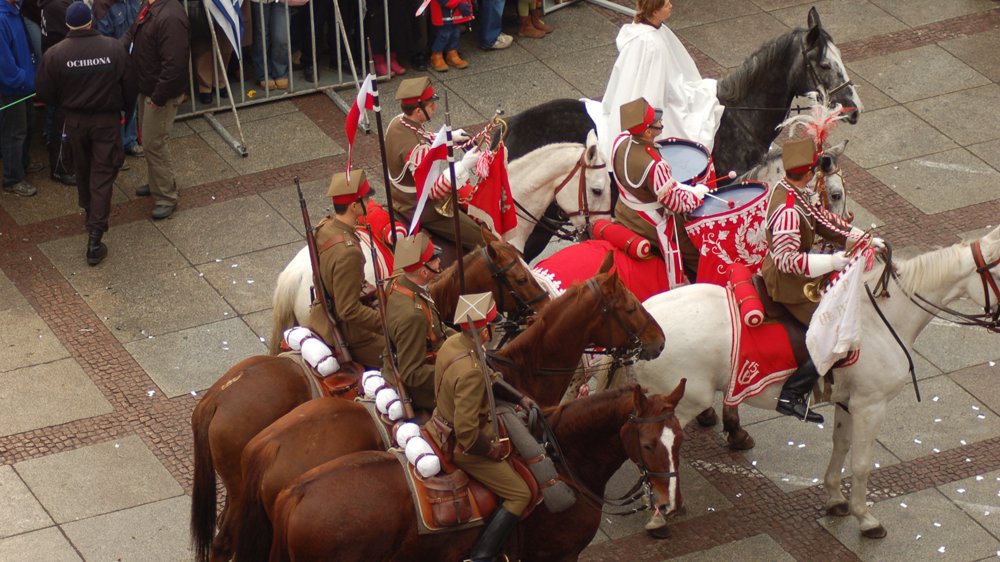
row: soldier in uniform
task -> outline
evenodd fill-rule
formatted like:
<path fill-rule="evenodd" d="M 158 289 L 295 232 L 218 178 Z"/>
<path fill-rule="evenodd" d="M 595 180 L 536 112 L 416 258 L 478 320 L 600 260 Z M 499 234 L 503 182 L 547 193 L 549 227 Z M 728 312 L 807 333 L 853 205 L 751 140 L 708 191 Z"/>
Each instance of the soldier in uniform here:
<path fill-rule="evenodd" d="M 386 318 L 392 349 L 387 348 L 383 356 L 384 362 L 383 375 L 392 382 L 391 354 L 394 350 L 398 371 L 407 389 L 414 408 L 431 412 L 434 407 L 434 359 L 445 339 L 456 332 L 442 324 L 437 307 L 426 288 L 442 271 L 440 252 L 425 234 L 419 232 L 415 237 L 399 238 L 394 253 L 394 265 L 399 276 L 394 278 L 387 291 L 386 306 Z"/>
<path fill-rule="evenodd" d="M 435 115 L 437 97 L 428 77 L 404 79 L 400 84 L 395 96 L 400 101 L 402 113 L 391 120 L 386 129 L 385 140 L 388 167 L 392 192 L 394 209 L 409 223 L 412 219 L 417 204 L 416 185 L 412 174 L 427 154 L 435 135 L 422 127 Z M 453 219 L 439 213 L 433 202 L 447 197 L 450 193 L 450 173 L 444 173 L 436 181 L 431 191 L 430 198 L 420 217 L 421 227 L 443 239 L 455 242 Z M 463 212 L 457 204 L 452 204 L 453 211 L 459 213 L 462 242 L 465 252 L 485 244 L 479 225 Z M 455 163 L 456 181 L 461 189 L 474 172 L 479 153 L 476 149 L 465 153 L 461 160 Z M 469 139 L 459 128 L 453 132 L 453 139 L 459 142 Z"/>
<path fill-rule="evenodd" d="M 510 450 L 510 443 L 493 432 L 496 414 L 491 407 L 494 397 L 518 404 L 525 409 L 537 407 L 534 402 L 503 381 L 502 376 L 481 363 L 476 348 L 491 338 L 488 323 L 496 317 L 496 307 L 490 292 L 460 296 L 454 321 L 463 331 L 449 337 L 439 351 L 435 366 L 436 407 L 428 429 L 445 454 L 453 456 L 454 464 L 485 485 L 503 500 L 473 547 L 469 558 L 474 562 L 495 560 L 530 501 L 531 495 L 527 485 L 505 459 Z"/>
<path fill-rule="evenodd" d="M 769 200 L 765 234 L 769 249 L 764 259 L 761 272 L 771 299 L 782 304 L 797 321 L 807 327 L 818 305 L 807 298 L 803 289 L 808 282 L 830 272 L 843 270 L 850 261 L 843 250 L 830 254 L 811 253 L 816 235 L 842 246 L 851 246 L 865 235 L 860 229 L 854 228 L 814 202 L 814 193 L 808 184 L 814 177 L 814 167 L 820 154 L 811 138 L 785 142 L 783 149 L 783 164 L 786 175 L 775 187 Z M 812 361 L 807 359 L 783 385 L 776 411 L 811 422 L 823 423 L 823 416 L 808 409 L 805 398 L 820 375 Z M 884 248 L 882 239 L 874 238 L 873 247 Z"/>
<path fill-rule="evenodd" d="M 354 360 L 369 368 L 378 368 L 382 363 L 380 355 L 385 346 L 380 317 L 377 311 L 361 303 L 361 295 L 364 283 L 364 257 L 355 229 L 358 217 L 362 215 L 371 188 L 362 169 L 354 169 L 349 181 L 345 172 L 333 175 L 328 192 L 334 204 L 334 215 L 325 217 L 316 228 L 316 241 L 321 278 L 326 292 L 333 299 L 332 314 Z M 321 307 L 324 306 L 322 293 L 316 291 L 306 326 L 323 338 L 329 344 L 333 344 L 335 339 L 333 329 Z"/>
<path fill-rule="evenodd" d="M 617 221 L 648 240 L 659 249 L 666 263 L 670 287 L 686 283 L 685 272 L 692 283 L 697 271 L 699 252 L 686 234 L 683 215 L 696 208 L 709 190 L 706 186 L 698 185 L 693 187 L 682 184 L 673 179 L 669 165 L 661 157 L 654 140 L 663 128 L 661 111 L 653 108 L 642 97 L 621 106 L 620 115 L 624 132 L 615 140 L 613 148 L 613 169 L 620 196 L 615 208 L 615 217 Z"/>

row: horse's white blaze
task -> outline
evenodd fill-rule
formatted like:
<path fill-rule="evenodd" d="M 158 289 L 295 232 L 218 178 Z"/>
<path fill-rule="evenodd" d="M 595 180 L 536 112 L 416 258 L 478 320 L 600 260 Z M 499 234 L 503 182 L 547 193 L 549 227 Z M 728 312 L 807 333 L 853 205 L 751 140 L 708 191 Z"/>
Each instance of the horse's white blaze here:
<path fill-rule="evenodd" d="M 674 444 L 677 436 L 672 429 L 668 427 L 664 427 L 660 436 L 660 440 L 668 452 L 669 462 L 669 472 L 677 473 L 678 469 L 675 456 L 673 453 L 674 449 Z M 668 493 L 669 509 L 674 510 L 677 506 L 677 495 L 678 477 L 670 477 L 668 480 Z"/>
<path fill-rule="evenodd" d="M 850 80 L 848 72 L 843 62 L 841 53 L 838 47 L 831 42 L 827 46 L 826 51 L 831 63 L 843 76 L 845 82 Z M 856 108 L 859 113 L 864 111 L 862 102 L 855 86 L 851 85 L 849 89 Z"/>

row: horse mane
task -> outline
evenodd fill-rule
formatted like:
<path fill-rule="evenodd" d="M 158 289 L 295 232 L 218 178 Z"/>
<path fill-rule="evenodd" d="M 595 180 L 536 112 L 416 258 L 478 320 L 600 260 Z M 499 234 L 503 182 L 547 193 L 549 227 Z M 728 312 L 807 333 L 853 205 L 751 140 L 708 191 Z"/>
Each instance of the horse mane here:
<path fill-rule="evenodd" d="M 583 143 L 569 142 L 558 142 L 544 145 L 529 152 L 515 159 L 511 160 L 508 164 L 508 175 L 515 175 L 519 172 L 521 168 L 528 167 L 534 168 L 540 166 L 535 160 L 548 156 L 549 151 L 570 148 L 574 148 L 581 150 L 586 147 Z"/>
<path fill-rule="evenodd" d="M 798 50 L 793 43 L 797 43 L 799 39 L 807 30 L 799 28 L 782 35 L 775 39 L 763 45 L 751 55 L 738 67 L 726 75 L 718 82 L 717 93 L 719 99 L 723 104 L 730 103 L 736 103 L 744 99 L 752 92 L 757 89 L 760 81 L 772 78 L 767 75 L 767 70 L 782 67 L 776 63 L 791 54 L 797 54 Z M 819 45 L 821 58 L 825 53 L 826 45 L 833 40 L 827 32 L 821 28 Z"/>
<path fill-rule="evenodd" d="M 533 372 L 537 367 L 537 359 L 543 351 L 543 335 L 548 329 L 548 318 L 562 311 L 562 305 L 557 303 L 578 298 L 586 285 L 580 284 L 571 287 L 553 301 L 540 312 L 534 315 L 532 321 L 522 332 L 499 351 L 506 358 L 514 364 L 513 370 L 520 376 Z"/>
<path fill-rule="evenodd" d="M 635 385 L 627 385 L 622 387 L 592 394 L 580 399 L 572 400 L 566 403 L 543 409 L 542 413 L 553 429 L 558 429 L 559 425 L 563 420 L 564 415 L 568 416 L 571 421 L 577 416 L 579 410 L 583 409 L 587 417 L 592 417 L 594 412 L 605 409 L 613 409 L 621 399 L 623 395 L 633 393 Z M 615 431 L 619 428 L 609 428 Z"/>
<path fill-rule="evenodd" d="M 458 279 L 458 262 L 457 260 L 442 271 L 442 272 L 430 285 L 428 289 L 440 311 L 442 305 L 446 303 L 457 303 L 461 285 Z M 466 254 L 462 258 L 463 262 L 463 266 L 467 271 L 480 254 L 482 246 L 477 245 L 475 249 Z M 445 321 L 450 321 L 450 318 L 446 318 Z"/>
<path fill-rule="evenodd" d="M 896 263 L 899 282 L 905 292 L 912 294 L 936 289 L 941 287 L 955 274 L 955 265 L 959 260 L 963 252 L 969 247 L 969 242 L 954 245 L 919 255 L 913 258 Z"/>

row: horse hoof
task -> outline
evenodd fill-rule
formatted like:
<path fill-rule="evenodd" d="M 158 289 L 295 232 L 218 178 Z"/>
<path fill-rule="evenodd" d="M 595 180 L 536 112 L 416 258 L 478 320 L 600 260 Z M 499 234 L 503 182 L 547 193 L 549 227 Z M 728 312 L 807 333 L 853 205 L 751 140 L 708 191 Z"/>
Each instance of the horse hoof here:
<path fill-rule="evenodd" d="M 827 515 L 839 517 L 847 516 L 849 513 L 849 506 L 847 502 L 842 502 L 844 503 L 839 503 L 828 506 L 826 510 Z"/>
<path fill-rule="evenodd" d="M 710 427 L 715 426 L 718 422 L 718 417 L 715 409 L 710 407 L 699 414 L 696 418 L 699 425 L 703 427 Z"/>
<path fill-rule="evenodd" d="M 729 435 L 727 439 L 730 449 L 738 451 L 749 450 L 755 446 L 755 441 L 746 431 L 741 429 L 740 431 Z"/>
<path fill-rule="evenodd" d="M 884 527 L 880 524 L 873 528 L 861 531 L 862 536 L 866 538 L 874 539 L 878 539 L 886 537 L 887 533 Z"/>

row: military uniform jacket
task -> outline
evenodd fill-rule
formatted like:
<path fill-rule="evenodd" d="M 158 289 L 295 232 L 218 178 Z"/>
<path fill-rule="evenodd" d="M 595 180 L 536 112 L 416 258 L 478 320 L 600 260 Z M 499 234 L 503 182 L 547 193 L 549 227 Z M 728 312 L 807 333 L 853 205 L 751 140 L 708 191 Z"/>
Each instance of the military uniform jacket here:
<path fill-rule="evenodd" d="M 421 124 L 411 120 L 401 114 L 394 118 L 387 127 L 385 138 L 387 164 L 392 185 L 394 206 L 407 217 L 411 217 L 416 205 L 416 189 L 411 167 L 418 163 L 429 148 L 431 141 L 416 131 L 423 131 Z"/>
<path fill-rule="evenodd" d="M 316 233 L 316 241 L 319 257 L 320 277 L 333 302 L 333 315 L 344 338 L 352 349 L 376 345 L 382 346 L 381 319 L 375 310 L 361 303 L 360 296 L 364 278 L 364 258 L 354 228 L 330 216 L 320 221 Z M 322 309 L 322 295 L 317 292 L 309 314 L 308 327 L 330 344 L 334 342 L 333 330 Z"/>
<path fill-rule="evenodd" d="M 395 280 L 388 292 L 386 307 L 386 314 L 389 336 L 396 350 L 397 366 L 415 408 L 433 410 L 435 403 L 434 383 L 435 377 L 434 356 L 446 339 L 455 332 L 443 325 L 434 302 L 426 291 L 402 275 Z M 383 376 L 393 382 L 388 348 L 384 354 Z"/>
<path fill-rule="evenodd" d="M 495 438 L 492 428 L 492 416 L 489 406 L 484 368 L 489 370 L 491 383 L 501 378 L 499 374 L 480 364 L 473 346 L 477 345 L 464 333 L 456 333 L 448 338 L 439 351 L 435 366 L 436 407 L 434 413 L 453 425 L 456 444 L 462 451 L 469 450 L 478 440 L 483 439 L 488 443 Z"/>
<path fill-rule="evenodd" d="M 615 152 L 613 160 L 613 170 L 621 189 L 625 190 L 635 198 L 644 203 L 658 203 L 653 187 L 653 175 L 649 169 L 654 162 L 652 157 L 644 150 L 637 150 L 635 145 L 628 153 L 626 162 L 626 155 L 625 144 L 633 141 L 630 139 L 623 141 L 620 149 Z M 633 209 L 627 205 L 619 198 L 615 208 L 615 217 L 617 221 L 648 240 L 655 245 L 659 246 L 659 241 L 655 226 L 645 220 Z M 635 181 L 644 178 L 638 187 L 633 187 L 623 178 L 629 178 Z M 639 141 L 634 142 L 641 146 L 653 144 Z M 665 208 L 660 210 L 668 212 Z"/>
<path fill-rule="evenodd" d="M 769 250 L 764 259 L 761 271 L 769 294 L 776 301 L 787 305 L 808 304 L 815 305 L 804 295 L 803 288 L 812 279 L 808 276 L 782 272 L 777 267 Z M 804 203 L 804 195 L 798 191 L 794 198 L 794 207 L 800 216 L 799 224 L 800 252 L 809 252 L 812 248 L 817 234 L 828 240 L 842 245 L 846 243 L 845 233 L 831 228 L 816 220 L 813 207 Z M 779 182 L 772 192 L 768 206 L 765 235 L 768 247 L 772 247 L 774 219 L 786 206 L 789 195 L 789 189 L 784 182 Z"/>

